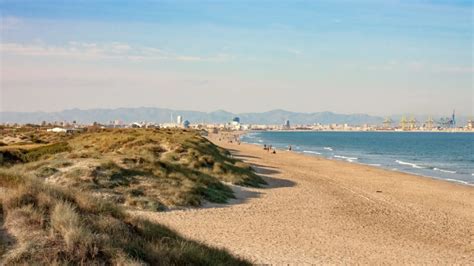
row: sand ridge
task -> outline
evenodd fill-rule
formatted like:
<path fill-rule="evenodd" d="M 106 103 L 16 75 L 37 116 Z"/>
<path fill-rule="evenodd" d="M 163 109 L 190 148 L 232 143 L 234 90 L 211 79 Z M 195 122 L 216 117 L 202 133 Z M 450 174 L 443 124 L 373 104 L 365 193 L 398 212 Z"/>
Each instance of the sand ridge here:
<path fill-rule="evenodd" d="M 233 254 L 247 258 L 257 263 L 284 264 L 357 263 L 431 263 L 444 264 L 449 263 L 474 264 L 474 188 L 458 184 L 365 166 L 282 151 L 272 154 L 255 145 L 230 143 L 226 139 L 216 136 L 209 136 L 214 143 L 231 151 L 233 155 L 253 165 L 269 184 L 267 188 L 255 189 L 232 186 L 238 198 L 226 205 L 209 204 L 203 208 L 156 213 L 140 211 L 136 213 L 169 226 L 185 236 L 213 246 L 226 248 Z"/>

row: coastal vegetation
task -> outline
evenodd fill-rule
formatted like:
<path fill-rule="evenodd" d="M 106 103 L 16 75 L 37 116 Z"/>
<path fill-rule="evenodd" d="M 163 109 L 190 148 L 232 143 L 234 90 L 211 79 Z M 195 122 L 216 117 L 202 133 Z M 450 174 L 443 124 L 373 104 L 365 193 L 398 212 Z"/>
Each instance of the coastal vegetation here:
<path fill-rule="evenodd" d="M 229 255 L 226 251 L 212 248 L 185 239 L 163 226 L 128 214 L 126 209 L 156 211 L 163 211 L 168 209 L 199 206 L 206 202 L 224 203 L 235 196 L 227 184 L 257 187 L 264 184 L 263 180 L 253 172 L 249 165 L 235 159 L 225 150 L 214 145 L 196 131 L 153 129 L 90 129 L 86 132 L 74 134 L 48 133 L 37 129 L 19 130 L 3 128 L 0 150 L 0 205 L 1 211 L 0 252 L 3 262 L 9 264 L 37 263 L 48 264 L 52 263 L 149 264 L 247 264 L 247 262 Z"/>

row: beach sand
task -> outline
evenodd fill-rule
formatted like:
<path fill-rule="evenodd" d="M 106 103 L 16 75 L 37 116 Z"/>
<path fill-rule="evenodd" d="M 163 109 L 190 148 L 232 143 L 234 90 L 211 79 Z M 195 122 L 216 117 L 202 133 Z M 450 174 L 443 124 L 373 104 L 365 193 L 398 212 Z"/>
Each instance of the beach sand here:
<path fill-rule="evenodd" d="M 308 156 L 286 151 L 279 151 L 272 155 L 256 145 L 229 143 L 214 136 L 209 137 L 214 143 L 231 151 L 233 155 L 253 165 L 270 185 L 261 189 L 253 189 L 232 186 L 238 198 L 227 205 L 209 204 L 203 208 L 154 213 L 150 212 L 134 212 L 169 226 L 185 236 L 205 243 L 209 245 L 228 249 L 232 253 L 257 263 L 282 264 L 360 263 L 377 263 L 474 264 L 474 187 L 350 163 Z"/>

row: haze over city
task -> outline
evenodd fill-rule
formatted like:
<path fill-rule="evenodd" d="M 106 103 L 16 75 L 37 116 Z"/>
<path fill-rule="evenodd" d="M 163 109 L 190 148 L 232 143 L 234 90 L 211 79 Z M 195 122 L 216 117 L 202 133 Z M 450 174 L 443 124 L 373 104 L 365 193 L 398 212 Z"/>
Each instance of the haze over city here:
<path fill-rule="evenodd" d="M 1 1 L 1 49 L 1 106 L 0 111 L 56 111 L 73 108 L 106 108 L 146 106 L 203 111 L 223 109 L 233 112 L 257 112 L 280 109 L 302 112 L 331 111 L 341 113 L 365 113 L 375 115 L 389 115 L 403 113 L 449 115 L 455 108 L 457 113 L 468 116 L 473 114 L 472 17 L 472 1 L 313 1 L 309 2 L 251 1 L 113 1 L 73 1 Z"/>

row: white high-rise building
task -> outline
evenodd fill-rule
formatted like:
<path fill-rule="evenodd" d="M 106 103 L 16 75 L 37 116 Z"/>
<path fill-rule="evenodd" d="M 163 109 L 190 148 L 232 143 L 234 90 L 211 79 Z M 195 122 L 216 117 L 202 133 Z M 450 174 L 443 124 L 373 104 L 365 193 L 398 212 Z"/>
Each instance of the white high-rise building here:
<path fill-rule="evenodd" d="M 178 117 L 177 115 L 177 124 L 181 125 L 183 122 L 183 117 L 179 115 Z"/>

